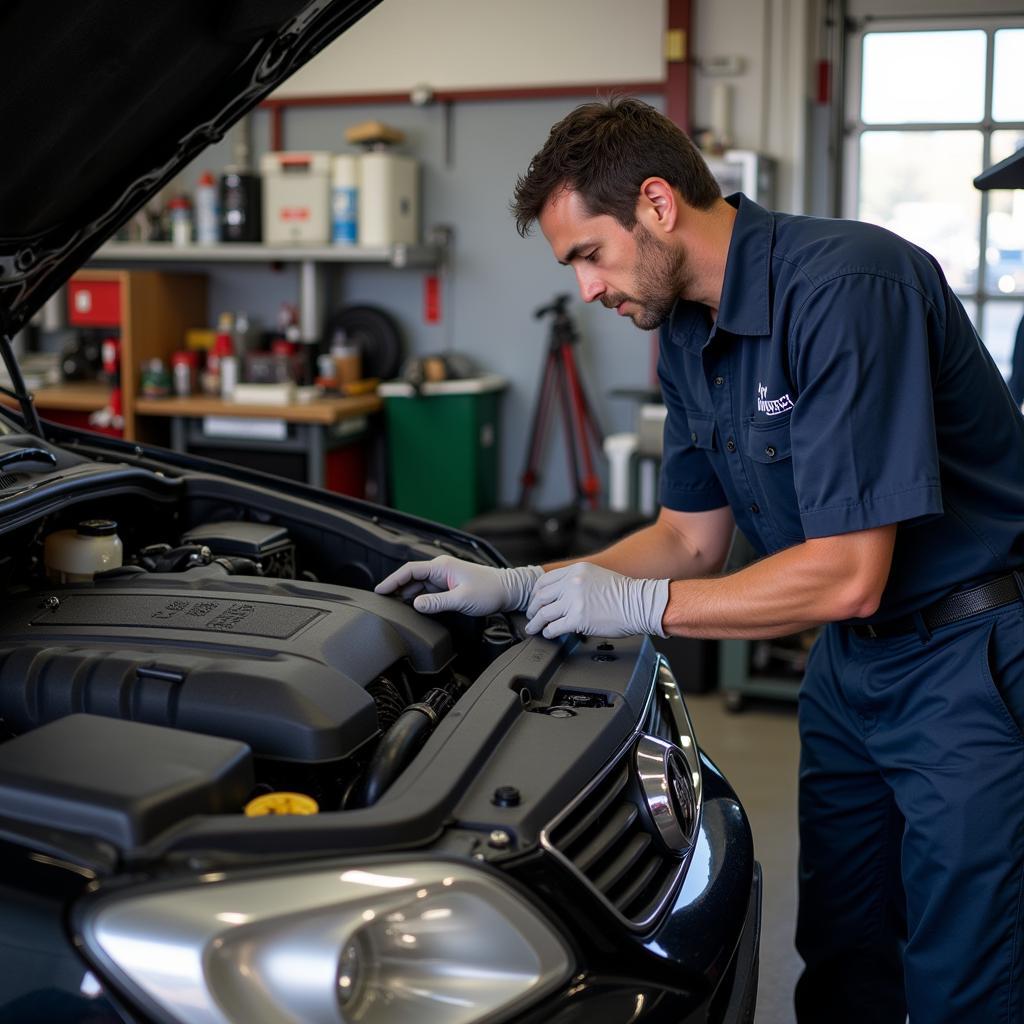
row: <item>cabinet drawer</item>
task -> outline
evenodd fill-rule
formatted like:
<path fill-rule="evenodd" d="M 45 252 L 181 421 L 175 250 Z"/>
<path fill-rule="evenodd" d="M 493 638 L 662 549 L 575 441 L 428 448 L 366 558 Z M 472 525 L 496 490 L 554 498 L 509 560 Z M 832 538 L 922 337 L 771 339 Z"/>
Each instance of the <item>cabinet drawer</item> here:
<path fill-rule="evenodd" d="M 72 278 L 68 285 L 68 320 L 70 325 L 81 327 L 121 327 L 121 285 L 119 279 L 97 280 L 93 279 L 79 280 Z"/>

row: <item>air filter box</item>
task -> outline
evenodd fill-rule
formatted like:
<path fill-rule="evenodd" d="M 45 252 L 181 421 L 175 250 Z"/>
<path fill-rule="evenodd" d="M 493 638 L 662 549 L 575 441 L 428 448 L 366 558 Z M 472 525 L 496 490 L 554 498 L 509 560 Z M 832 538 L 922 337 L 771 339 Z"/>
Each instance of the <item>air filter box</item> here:
<path fill-rule="evenodd" d="M 245 744 L 212 736 L 86 714 L 72 714 L 0 745 L 0 816 L 35 825 L 72 831 L 110 842 L 123 851 L 141 845 L 184 818 L 200 814 L 241 812 L 254 786 L 251 752 Z"/>
<path fill-rule="evenodd" d="M 208 546 L 215 556 L 240 557 L 250 559 L 259 565 L 264 576 L 270 577 L 294 579 L 296 574 L 295 549 L 286 529 L 281 526 L 247 522 L 227 521 L 199 525 L 182 535 L 182 544 L 198 544 Z"/>

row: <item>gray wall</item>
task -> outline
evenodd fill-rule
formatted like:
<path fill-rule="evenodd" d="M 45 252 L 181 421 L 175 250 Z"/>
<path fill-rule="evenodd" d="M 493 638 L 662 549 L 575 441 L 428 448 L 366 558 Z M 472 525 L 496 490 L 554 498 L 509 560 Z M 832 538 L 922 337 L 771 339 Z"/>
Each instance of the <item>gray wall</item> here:
<path fill-rule="evenodd" d="M 600 422 L 606 433 L 631 429 L 635 408 L 630 401 L 609 398 L 611 389 L 647 387 L 652 379 L 652 339 L 601 306 L 589 307 L 577 299 L 573 271 L 557 265 L 542 235 L 519 239 L 507 207 L 515 180 L 542 144 L 551 125 L 575 105 L 576 99 L 456 104 L 446 125 L 445 110 L 438 106 L 296 108 L 285 114 L 285 144 L 288 149 L 348 150 L 343 140 L 346 127 L 370 119 L 380 119 L 407 132 L 406 150 L 421 160 L 423 225 L 446 224 L 454 229 L 454 251 L 440 326 L 423 323 L 423 272 L 364 266 L 333 268 L 328 271 L 328 311 L 343 303 L 373 303 L 389 310 L 401 323 L 410 353 L 421 354 L 453 350 L 471 355 L 486 369 L 510 381 L 504 400 L 500 498 L 505 504 L 516 501 L 534 397 L 546 343 L 546 325 L 534 320 L 532 311 L 562 291 L 576 296 L 571 308 L 584 341 L 577 354 Z M 295 267 L 274 271 L 261 265 L 234 266 L 210 265 L 212 320 L 221 309 L 245 309 L 272 324 L 281 302 L 298 300 L 298 277 Z M 545 508 L 567 502 L 572 494 L 559 434 L 551 436 L 538 505 Z M 190 190 L 204 168 L 218 172 L 231 158 L 230 138 L 205 153 L 182 177 L 181 184 Z M 258 111 L 253 118 L 255 160 L 268 148 L 267 114 Z M 660 98 L 644 97 L 658 106 Z"/>

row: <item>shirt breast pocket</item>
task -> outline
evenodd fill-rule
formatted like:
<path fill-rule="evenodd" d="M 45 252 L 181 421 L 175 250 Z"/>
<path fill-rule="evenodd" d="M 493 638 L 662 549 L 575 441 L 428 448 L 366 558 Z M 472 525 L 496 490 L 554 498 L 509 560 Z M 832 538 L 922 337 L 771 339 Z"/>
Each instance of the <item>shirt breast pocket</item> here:
<path fill-rule="evenodd" d="M 746 451 L 752 479 L 751 483 L 757 494 L 762 514 L 767 516 L 782 539 L 790 543 L 801 542 L 805 539 L 801 522 L 794 480 L 789 415 L 776 421 L 748 423 Z"/>

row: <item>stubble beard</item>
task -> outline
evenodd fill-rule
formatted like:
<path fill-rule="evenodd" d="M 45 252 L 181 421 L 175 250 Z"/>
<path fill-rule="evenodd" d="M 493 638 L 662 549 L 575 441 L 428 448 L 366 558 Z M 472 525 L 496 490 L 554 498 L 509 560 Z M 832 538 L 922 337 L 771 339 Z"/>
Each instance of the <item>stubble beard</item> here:
<path fill-rule="evenodd" d="M 625 300 L 640 307 L 639 311 L 628 314 L 636 327 L 644 331 L 651 331 L 660 327 L 668 318 L 677 299 L 684 291 L 688 277 L 685 254 L 657 241 L 646 228 L 639 224 L 635 228 L 637 250 L 635 266 L 635 295 L 612 296 L 603 303 L 613 309 Z"/>

